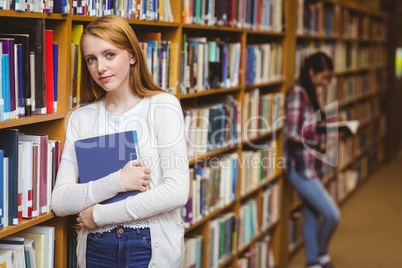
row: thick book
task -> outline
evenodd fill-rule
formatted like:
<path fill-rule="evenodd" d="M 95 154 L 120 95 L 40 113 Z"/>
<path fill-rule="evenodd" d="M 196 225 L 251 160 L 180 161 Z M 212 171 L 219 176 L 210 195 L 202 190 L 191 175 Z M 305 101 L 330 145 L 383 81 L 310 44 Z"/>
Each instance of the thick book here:
<path fill-rule="evenodd" d="M 76 153 L 79 173 L 80 183 L 87 183 L 104 177 L 123 168 L 131 160 L 139 159 L 139 153 L 137 133 L 136 131 L 127 131 L 118 133 L 87 138 L 78 140 L 74 142 Z M 122 192 L 111 198 L 102 202 L 102 204 L 106 204 L 116 202 L 139 193 L 139 191 L 129 191 L 127 192 Z"/>
<path fill-rule="evenodd" d="M 18 206 L 17 202 L 18 186 L 18 135 L 19 131 L 16 129 L 5 129 L 0 131 L 0 149 L 4 150 L 4 157 L 8 157 L 8 221 L 8 225 L 18 225 Z"/>
<path fill-rule="evenodd" d="M 53 44 L 53 88 L 54 102 L 53 106 L 54 110 L 54 112 L 57 112 L 57 106 L 58 88 L 58 65 L 59 45 L 57 44 Z"/>
<path fill-rule="evenodd" d="M 4 224 L 4 202 L 3 198 L 4 194 L 4 175 L 3 177 L 4 171 L 4 151 L 2 150 L 0 150 L 0 197 L 0 231 Z"/>
<path fill-rule="evenodd" d="M 3 92 L 2 93 L 4 101 L 4 112 L 3 117 L 4 121 L 10 120 L 13 116 L 13 110 L 15 113 L 15 88 L 11 86 L 15 84 L 15 78 L 12 79 L 12 75 L 14 72 L 14 56 L 14 40 L 10 38 L 0 38 L 0 42 L 2 45 L 2 55 L 3 53 L 2 60 L 2 88 Z M 14 106 L 12 104 L 14 100 Z M 14 82 L 11 84 L 12 80 Z"/>
<path fill-rule="evenodd" d="M 46 81 L 45 79 L 46 93 L 46 109 L 47 113 L 52 113 L 54 110 L 54 93 L 53 88 L 54 84 L 53 69 L 53 31 L 51 30 L 45 30 L 45 75 Z"/>
<path fill-rule="evenodd" d="M 45 74 L 45 19 L 23 19 L 13 20 L 11 24 L 9 18 L 1 18 L 0 23 L 0 31 L 4 33 L 11 33 L 28 34 L 30 38 L 29 43 L 29 47 L 30 51 L 35 53 L 35 114 L 46 114 Z"/>

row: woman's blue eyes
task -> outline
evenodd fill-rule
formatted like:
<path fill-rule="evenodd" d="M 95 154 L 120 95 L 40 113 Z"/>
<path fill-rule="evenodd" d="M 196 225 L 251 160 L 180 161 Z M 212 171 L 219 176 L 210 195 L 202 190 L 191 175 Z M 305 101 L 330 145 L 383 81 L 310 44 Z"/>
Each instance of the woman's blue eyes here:
<path fill-rule="evenodd" d="M 114 57 L 115 55 L 116 54 L 112 52 L 108 52 L 106 55 L 106 58 L 110 59 Z M 95 57 L 91 57 L 87 59 L 88 64 L 89 63 L 93 63 L 96 59 Z"/>

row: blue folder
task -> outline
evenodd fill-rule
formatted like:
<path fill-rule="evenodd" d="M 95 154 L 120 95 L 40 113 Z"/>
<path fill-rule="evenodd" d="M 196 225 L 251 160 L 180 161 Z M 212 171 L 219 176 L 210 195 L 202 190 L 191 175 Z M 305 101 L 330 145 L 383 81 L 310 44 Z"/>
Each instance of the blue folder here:
<path fill-rule="evenodd" d="M 125 166 L 128 162 L 139 158 L 137 131 L 128 131 L 113 134 L 100 136 L 78 140 L 74 143 L 75 147 L 79 172 L 80 182 L 83 183 L 99 179 L 119 170 Z M 129 191 L 127 192 L 122 192 L 111 198 L 102 202 L 101 204 L 106 204 L 116 202 L 125 199 L 130 196 L 135 195 L 141 191 Z"/>

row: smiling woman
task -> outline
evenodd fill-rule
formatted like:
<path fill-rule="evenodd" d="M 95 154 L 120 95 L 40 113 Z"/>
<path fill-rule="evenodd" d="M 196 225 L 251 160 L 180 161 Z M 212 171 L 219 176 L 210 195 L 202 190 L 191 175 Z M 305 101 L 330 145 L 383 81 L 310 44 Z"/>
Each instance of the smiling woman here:
<path fill-rule="evenodd" d="M 142 268 L 159 265 L 165 267 L 181 267 L 184 250 L 184 224 L 181 219 L 179 210 L 187 201 L 189 190 L 189 178 L 187 148 L 184 132 L 184 119 L 180 104 L 176 97 L 163 91 L 153 81 L 148 71 L 145 60 L 134 32 L 126 20 L 117 16 L 111 15 L 97 19 L 86 27 L 81 38 L 82 65 L 81 82 L 81 102 L 89 103 L 72 113 L 67 128 L 65 144 L 56 183 L 52 197 L 53 210 L 58 216 L 77 215 L 77 222 L 80 227 L 78 236 L 77 253 L 79 267 L 131 267 Z M 111 134 L 135 130 L 138 135 L 139 154 L 142 158 L 128 162 L 120 170 L 88 183 L 79 183 L 79 173 L 75 151 L 74 142 L 84 138 Z M 121 192 L 136 190 L 141 193 L 116 202 L 105 204 L 99 204 Z M 180 164 L 165 165 L 163 159 L 181 159 Z"/>

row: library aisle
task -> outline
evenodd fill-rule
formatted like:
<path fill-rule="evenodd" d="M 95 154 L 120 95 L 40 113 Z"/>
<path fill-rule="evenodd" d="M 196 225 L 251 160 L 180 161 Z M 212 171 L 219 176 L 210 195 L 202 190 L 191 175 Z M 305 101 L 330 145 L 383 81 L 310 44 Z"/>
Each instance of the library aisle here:
<path fill-rule="evenodd" d="M 401 252 L 402 244 L 402 229 L 400 228 L 402 220 L 402 196 L 401 192 L 402 186 L 402 152 L 394 160 L 381 166 L 362 186 L 359 190 L 352 195 L 348 201 L 341 208 L 341 217 L 340 224 L 335 234 L 330 246 L 330 254 L 335 268 L 398 268 L 402 267 L 402 256 Z M 305 268 L 305 263 L 304 251 L 302 248 L 289 262 L 288 268 Z"/>

